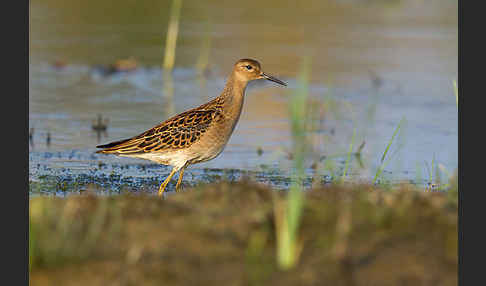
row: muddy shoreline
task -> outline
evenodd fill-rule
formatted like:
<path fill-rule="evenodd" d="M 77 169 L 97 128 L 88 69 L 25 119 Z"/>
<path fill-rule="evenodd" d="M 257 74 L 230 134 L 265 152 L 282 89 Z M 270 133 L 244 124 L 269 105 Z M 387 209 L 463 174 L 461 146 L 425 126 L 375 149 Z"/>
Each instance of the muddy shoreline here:
<path fill-rule="evenodd" d="M 110 196 L 99 196 L 88 193 L 60 198 L 49 196 L 33 197 L 30 201 L 30 223 L 31 285 L 104 285 L 108 284 L 125 285 L 211 285 L 224 283 L 230 285 L 457 285 L 457 194 L 422 192 L 406 185 L 389 191 L 366 185 L 335 185 L 308 191 L 299 232 L 303 246 L 298 265 L 290 271 L 280 271 L 276 264 L 274 211 L 275 203 L 283 198 L 284 194 L 248 181 L 235 183 L 224 182 L 191 188 L 162 199 L 146 194 Z M 347 225 L 347 233 L 340 232 L 343 223 Z M 351 215 L 343 220 L 345 212 Z"/>

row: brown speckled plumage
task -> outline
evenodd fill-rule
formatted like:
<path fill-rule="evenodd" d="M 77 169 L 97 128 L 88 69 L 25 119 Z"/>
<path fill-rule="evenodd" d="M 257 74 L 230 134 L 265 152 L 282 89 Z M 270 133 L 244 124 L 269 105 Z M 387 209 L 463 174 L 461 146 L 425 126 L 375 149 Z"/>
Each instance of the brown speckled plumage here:
<path fill-rule="evenodd" d="M 106 149 L 97 151 L 97 153 L 134 154 L 151 152 L 189 148 L 194 142 L 198 141 L 211 125 L 213 121 L 219 122 L 224 118 L 222 110 L 223 98 L 219 97 L 205 104 L 175 116 L 152 128 L 135 137 L 98 146 L 97 147 Z"/>
<path fill-rule="evenodd" d="M 242 108 L 246 86 L 249 81 L 259 79 L 267 79 L 285 85 L 282 81 L 263 73 L 258 62 L 250 59 L 242 59 L 236 63 L 221 95 L 207 103 L 179 114 L 140 134 L 131 138 L 97 146 L 103 149 L 96 152 L 146 159 L 174 167 L 169 175 L 159 188 L 159 195 L 161 195 L 171 178 L 177 171 L 181 170 L 176 187 L 176 191 L 182 180 L 184 170 L 188 165 L 211 160 L 222 152 L 238 121 Z"/>

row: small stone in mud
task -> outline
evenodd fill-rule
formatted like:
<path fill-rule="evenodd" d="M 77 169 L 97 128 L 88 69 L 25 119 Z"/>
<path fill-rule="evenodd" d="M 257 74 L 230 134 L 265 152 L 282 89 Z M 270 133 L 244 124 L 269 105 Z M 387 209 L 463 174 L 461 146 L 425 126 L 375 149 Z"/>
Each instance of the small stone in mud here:
<path fill-rule="evenodd" d="M 123 59 L 119 59 L 117 60 L 113 63 L 107 66 L 96 66 L 95 65 L 94 70 L 100 72 L 105 76 L 109 76 L 117 73 L 134 71 L 138 68 L 138 64 L 136 60 L 134 58 L 130 57 L 131 58 Z"/>
<path fill-rule="evenodd" d="M 51 136 L 50 132 L 47 132 L 46 144 L 49 148 L 51 141 Z"/>
<path fill-rule="evenodd" d="M 258 146 L 257 151 L 258 156 L 261 156 L 263 154 L 263 150 L 260 146 L 259 148 Z"/>
<path fill-rule="evenodd" d="M 434 191 L 439 189 L 440 187 L 440 185 L 436 183 L 428 183 L 427 186 L 426 190 L 429 191 Z"/>
<path fill-rule="evenodd" d="M 33 144 L 33 138 L 34 132 L 34 128 L 30 128 L 29 133 L 29 141 L 32 146 Z"/>
<path fill-rule="evenodd" d="M 57 59 L 53 64 L 53 67 L 59 70 L 65 68 L 67 66 L 67 62 L 66 61 L 61 59 Z"/>
<path fill-rule="evenodd" d="M 130 57 L 131 58 L 124 59 L 120 59 L 116 61 L 110 66 L 117 72 L 132 71 L 136 69 L 137 69 L 137 62 L 134 58 Z"/>
<path fill-rule="evenodd" d="M 289 160 L 293 160 L 294 156 L 293 153 L 289 152 L 288 151 L 286 158 Z"/>

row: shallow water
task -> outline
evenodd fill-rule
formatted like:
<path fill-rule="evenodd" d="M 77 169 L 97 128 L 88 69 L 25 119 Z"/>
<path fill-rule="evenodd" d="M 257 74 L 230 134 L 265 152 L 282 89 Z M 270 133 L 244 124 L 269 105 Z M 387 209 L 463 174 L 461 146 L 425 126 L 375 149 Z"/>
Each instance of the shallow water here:
<path fill-rule="evenodd" d="M 315 148 L 314 158 L 338 156 L 334 161 L 336 174 L 341 173 L 354 129 L 358 130 L 354 143 L 356 147 L 364 141 L 362 169 L 355 159 L 351 163 L 350 178 L 369 180 L 373 178 L 387 144 L 401 119 L 407 120 L 389 152 L 390 159 L 384 177 L 393 180 L 419 180 L 427 176 L 433 159 L 451 174 L 457 167 L 457 109 L 451 82 L 457 78 L 457 1 L 307 1 L 305 5 L 288 2 L 267 2 L 245 1 L 236 6 L 219 1 L 204 2 L 184 1 L 182 10 L 176 58 L 176 67 L 170 80 L 160 69 L 168 19 L 169 3 L 154 1 L 86 1 L 72 3 L 56 0 L 32 0 L 30 6 L 29 124 L 34 133 L 29 159 L 31 180 L 52 172 L 53 168 L 68 168 L 67 174 L 87 174 L 97 169 L 100 161 L 109 165 L 153 166 L 154 173 L 139 171 L 129 176 L 154 178 L 169 171 L 145 161 L 95 154 L 95 145 L 136 135 L 175 114 L 203 103 L 219 94 L 232 64 L 239 58 L 250 57 L 258 59 L 266 72 L 288 82 L 288 89 L 266 82 L 251 83 L 247 91 L 242 117 L 224 152 L 212 161 L 190 167 L 191 172 L 197 175 L 205 174 L 205 170 L 235 169 L 239 172 L 268 172 L 269 168 L 287 174 L 291 164 L 287 158 L 292 146 L 289 124 L 288 97 L 295 90 L 301 62 L 305 54 L 311 57 L 310 99 L 325 99 L 324 117 L 319 120 L 320 127 L 311 135 Z M 105 77 L 92 67 L 130 56 L 136 58 L 141 66 L 136 72 Z M 211 40 L 210 66 L 207 76 L 198 76 L 195 67 L 207 30 Z M 106 134 L 97 134 L 90 127 L 99 114 L 110 120 Z M 62 69 L 51 67 L 55 60 L 64 60 L 68 65 Z M 323 175 L 331 174 L 322 161 L 317 172 Z M 309 176 L 313 172 L 311 159 L 307 164 Z M 50 146 L 46 144 L 47 132 L 51 137 Z M 74 152 L 80 158 L 74 159 L 69 155 Z M 109 172 L 126 173 L 115 168 Z M 53 160 L 54 154 L 60 154 L 58 161 Z"/>

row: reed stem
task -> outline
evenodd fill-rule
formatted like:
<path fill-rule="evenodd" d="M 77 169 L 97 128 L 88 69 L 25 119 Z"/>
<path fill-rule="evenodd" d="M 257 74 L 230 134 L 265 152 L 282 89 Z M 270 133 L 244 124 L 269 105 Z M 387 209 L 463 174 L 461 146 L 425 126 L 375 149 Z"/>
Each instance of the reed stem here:
<path fill-rule="evenodd" d="M 178 35 L 180 10 L 182 6 L 182 0 L 173 0 L 172 2 L 168 30 L 166 39 L 165 52 L 163 67 L 166 70 L 172 70 L 175 62 L 176 47 L 176 43 Z"/>

